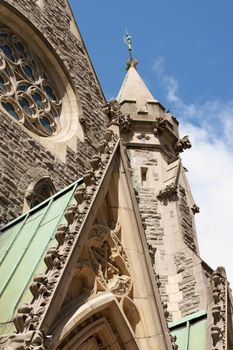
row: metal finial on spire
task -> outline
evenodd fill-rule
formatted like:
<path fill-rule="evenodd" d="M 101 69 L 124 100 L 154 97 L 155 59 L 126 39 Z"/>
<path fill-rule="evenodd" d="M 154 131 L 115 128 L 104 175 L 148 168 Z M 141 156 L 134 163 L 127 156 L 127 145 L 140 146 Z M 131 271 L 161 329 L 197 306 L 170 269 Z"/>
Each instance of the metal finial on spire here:
<path fill-rule="evenodd" d="M 128 32 L 126 28 L 126 34 L 124 36 L 124 43 L 127 45 L 129 53 L 129 59 L 127 60 L 126 69 L 127 70 L 132 66 L 136 68 L 136 66 L 138 62 L 136 59 L 134 61 L 132 53 L 133 52 L 131 38 L 132 38 L 130 34 Z"/>
<path fill-rule="evenodd" d="M 132 38 L 128 32 L 126 28 L 126 33 L 124 37 L 124 41 L 128 48 L 129 52 L 129 59 L 132 60 L 132 45 L 131 38 Z"/>

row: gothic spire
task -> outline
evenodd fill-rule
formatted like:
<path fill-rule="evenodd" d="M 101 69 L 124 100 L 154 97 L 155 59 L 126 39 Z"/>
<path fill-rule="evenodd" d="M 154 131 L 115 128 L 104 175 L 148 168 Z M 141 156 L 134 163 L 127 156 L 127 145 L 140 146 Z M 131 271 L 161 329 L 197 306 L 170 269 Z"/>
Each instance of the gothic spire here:
<path fill-rule="evenodd" d="M 117 101 L 121 104 L 124 102 L 136 102 L 136 104 L 137 110 L 142 111 L 147 109 L 146 107 L 148 102 L 156 103 L 159 102 L 155 100 L 151 93 L 138 73 L 135 67 L 135 64 L 133 60 L 132 60 L 123 83 L 121 88 L 117 97 Z"/>

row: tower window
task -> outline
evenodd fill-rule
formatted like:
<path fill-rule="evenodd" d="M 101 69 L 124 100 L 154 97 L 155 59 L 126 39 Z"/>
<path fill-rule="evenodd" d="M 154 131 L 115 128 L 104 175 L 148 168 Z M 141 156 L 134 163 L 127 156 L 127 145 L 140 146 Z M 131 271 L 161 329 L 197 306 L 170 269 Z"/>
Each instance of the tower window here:
<path fill-rule="evenodd" d="M 146 186 L 147 182 L 147 176 L 148 168 L 146 167 L 141 167 L 141 183 L 142 187 Z"/>

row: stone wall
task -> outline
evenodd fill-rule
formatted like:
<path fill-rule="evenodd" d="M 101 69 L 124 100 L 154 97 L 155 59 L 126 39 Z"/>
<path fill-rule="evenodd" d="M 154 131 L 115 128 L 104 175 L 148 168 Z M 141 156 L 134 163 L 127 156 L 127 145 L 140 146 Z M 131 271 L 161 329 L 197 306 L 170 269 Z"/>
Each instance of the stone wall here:
<path fill-rule="evenodd" d="M 196 235 L 193 225 L 193 216 L 190 211 L 190 209 L 187 203 L 186 192 L 184 188 L 180 185 L 179 188 L 179 207 L 181 218 L 181 231 L 183 235 L 183 239 L 186 245 L 195 252 L 197 252 L 197 249 L 195 241 Z"/>
<path fill-rule="evenodd" d="M 193 258 L 190 256 L 186 256 L 185 252 L 178 252 L 174 257 L 174 261 L 176 268 L 178 276 L 181 276 L 180 281 L 178 284 L 179 291 L 182 292 L 182 299 L 179 303 L 179 309 L 181 313 L 182 317 L 183 317 L 198 311 L 199 310 L 200 298 L 199 294 L 196 291 L 196 283 L 197 285 L 196 278 L 194 268 Z"/>
<path fill-rule="evenodd" d="M 1 223 L 5 223 L 21 214 L 23 208 L 25 192 L 30 184 L 37 179 L 46 176 L 50 177 L 57 191 L 62 189 L 82 175 L 87 167 L 87 159 L 91 158 L 93 146 L 87 141 L 80 145 L 78 153 L 74 153 L 71 149 L 67 148 L 67 162 L 65 164 L 58 160 L 48 151 L 40 145 L 40 143 L 29 137 L 27 133 L 23 131 L 19 125 L 0 113 L 0 147 L 1 171 L 0 194 L 0 207 Z"/>
<path fill-rule="evenodd" d="M 130 160 L 131 166 L 133 170 L 133 183 L 135 190 L 141 216 L 142 221 L 145 231 L 147 241 L 155 250 L 159 246 L 163 245 L 163 237 L 164 233 L 160 223 L 161 221 L 161 215 L 158 211 L 158 201 L 156 197 L 156 193 L 155 182 L 159 182 L 158 165 L 156 156 L 156 152 L 148 150 L 137 150 L 133 149 L 128 151 Z M 147 173 L 145 183 L 141 183 L 143 182 L 141 173 L 142 169 L 145 169 Z"/>
<path fill-rule="evenodd" d="M 166 187 L 166 183 L 175 183 L 177 175 L 175 166 L 169 168 L 161 153 L 155 150 L 143 148 L 139 149 L 128 149 L 133 183 L 149 249 L 152 256 L 152 261 L 156 277 L 159 278 L 159 290 L 161 299 L 166 312 L 166 317 L 168 321 L 173 321 L 206 308 L 206 290 L 208 286 L 204 271 L 201 265 L 201 260 L 197 255 L 198 249 L 193 215 L 186 185 L 181 173 L 178 179 L 176 195 L 164 201 L 157 200 L 157 195 L 162 188 Z M 166 170 L 170 168 L 170 173 Z"/>
<path fill-rule="evenodd" d="M 20 125 L 1 114 L 0 155 L 1 166 L 0 171 L 1 182 L 0 187 L 0 224 L 16 217 L 22 213 L 25 191 L 35 177 L 42 176 L 49 175 L 55 186 L 56 190 L 62 189 L 82 175 L 88 165 L 88 160 L 94 152 L 102 136 L 107 124 L 106 116 L 102 113 L 102 105 L 104 101 L 102 93 L 92 69 L 81 40 L 70 31 L 70 14 L 65 0 L 45 1 L 43 10 L 38 6 L 36 1 L 28 0 L 8 0 L 3 2 L 6 6 L 11 5 L 16 9 L 19 17 L 25 16 L 25 22 L 31 22 L 32 26 L 45 38 L 59 60 L 68 78 L 78 94 L 83 114 L 82 122 L 84 134 L 84 142 L 78 141 L 75 153 L 67 146 L 65 163 L 61 162 L 37 141 L 32 138 Z"/>

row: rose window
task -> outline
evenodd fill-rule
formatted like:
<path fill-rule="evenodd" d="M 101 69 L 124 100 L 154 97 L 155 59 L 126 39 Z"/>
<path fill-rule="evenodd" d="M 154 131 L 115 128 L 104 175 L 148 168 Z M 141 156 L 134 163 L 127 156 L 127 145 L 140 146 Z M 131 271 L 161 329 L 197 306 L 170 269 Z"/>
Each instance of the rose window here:
<path fill-rule="evenodd" d="M 46 137 L 57 134 L 60 125 L 61 101 L 56 89 L 39 59 L 18 35 L 9 31 L 7 28 L 0 28 L 0 111 L 12 117 L 31 131 L 40 136 Z"/>

